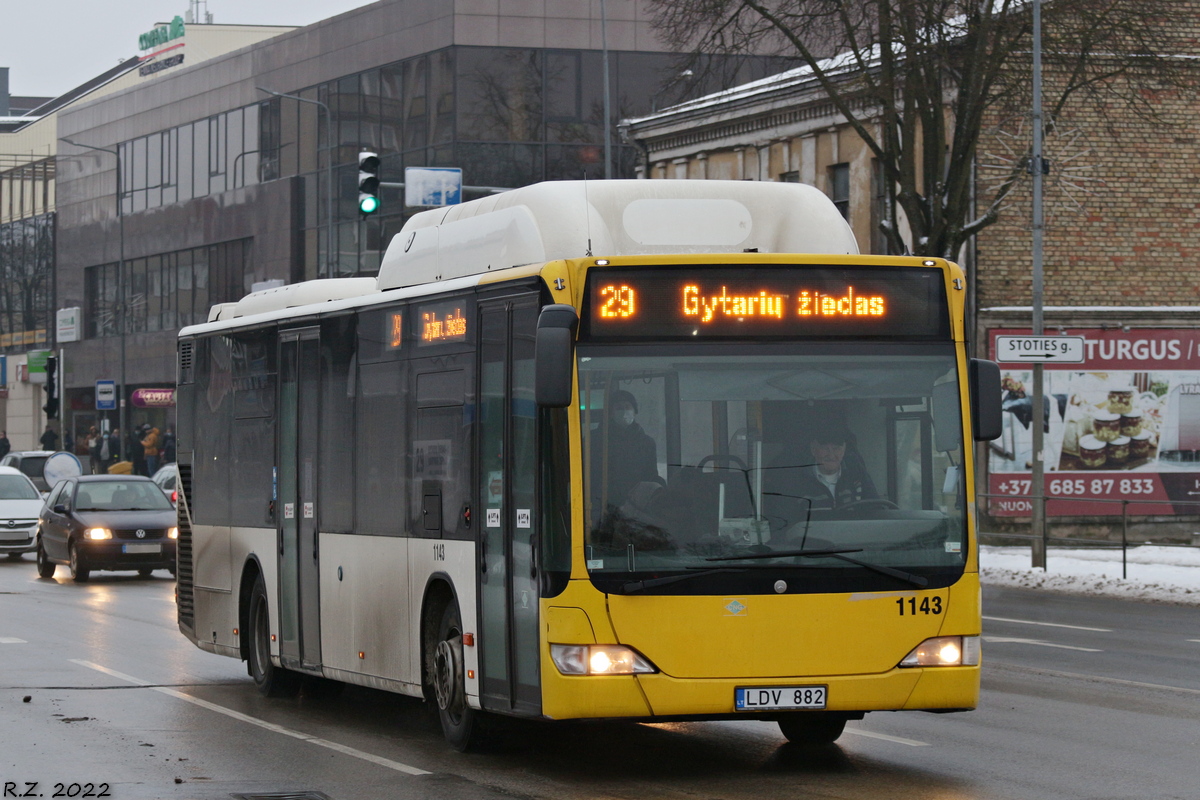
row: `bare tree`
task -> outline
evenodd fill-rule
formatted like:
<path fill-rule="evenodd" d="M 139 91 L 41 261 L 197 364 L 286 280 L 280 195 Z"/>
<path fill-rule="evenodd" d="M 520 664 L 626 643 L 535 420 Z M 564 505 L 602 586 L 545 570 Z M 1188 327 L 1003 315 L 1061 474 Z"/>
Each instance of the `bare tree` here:
<path fill-rule="evenodd" d="M 1014 159 L 1011 172 L 988 185 L 982 197 L 973 179 L 977 151 L 993 120 L 1007 119 L 1029 107 L 1032 25 L 1030 0 L 649 0 L 659 32 L 678 49 L 701 53 L 747 53 L 775 49 L 779 55 L 797 58 L 874 155 L 892 191 L 886 193 L 881 228 L 893 251 L 954 258 L 970 238 L 996 221 L 1005 200 L 1025 174 L 1026 157 Z M 1070 103 L 1087 100 L 1153 120 L 1155 93 L 1192 86 L 1191 61 L 1176 57 L 1192 45 L 1168 23 L 1195 10 L 1172 0 L 1043 0 L 1046 135 L 1053 135 L 1055 122 Z M 903 213 L 912 241 L 904 241 L 899 219 Z"/>

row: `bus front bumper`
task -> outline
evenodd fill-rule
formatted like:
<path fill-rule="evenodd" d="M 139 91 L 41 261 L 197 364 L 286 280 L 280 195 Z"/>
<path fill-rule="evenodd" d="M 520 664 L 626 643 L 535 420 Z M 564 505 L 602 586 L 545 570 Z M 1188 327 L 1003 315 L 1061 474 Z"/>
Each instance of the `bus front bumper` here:
<path fill-rule="evenodd" d="M 658 673 L 633 676 L 564 676 L 548 669 L 543 675 L 543 715 L 551 719 L 650 718 L 689 719 L 769 718 L 788 713 L 790 709 L 762 709 L 741 712 L 734 706 L 737 688 L 788 688 L 822 686 L 827 687 L 826 711 L 852 713 L 881 710 L 963 711 L 977 707 L 980 688 L 980 667 L 897 668 L 878 675 L 826 676 L 799 676 L 764 679 L 681 679 Z"/>

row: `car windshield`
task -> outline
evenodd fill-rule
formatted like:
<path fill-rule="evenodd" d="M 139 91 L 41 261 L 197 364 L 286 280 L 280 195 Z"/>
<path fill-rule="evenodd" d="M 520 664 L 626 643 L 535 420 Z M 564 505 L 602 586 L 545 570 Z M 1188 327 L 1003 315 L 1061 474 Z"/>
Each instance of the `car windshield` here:
<path fill-rule="evenodd" d="M 117 481 L 82 482 L 77 489 L 75 499 L 75 511 L 157 510 L 172 510 L 170 502 L 156 484 L 147 480 L 137 481 Z"/>
<path fill-rule="evenodd" d="M 580 346 L 578 352 L 584 457 L 587 563 L 593 582 L 608 592 L 644 591 L 648 580 L 659 593 L 717 593 L 754 590 L 763 577 L 785 577 L 795 591 L 848 591 L 946 585 L 961 574 L 966 554 L 961 422 L 955 352 L 952 345 L 833 345 L 712 347 Z"/>
<path fill-rule="evenodd" d="M 11 475 L 0 475 L 0 500 L 13 500 L 40 499 L 40 494 L 26 477 Z"/>

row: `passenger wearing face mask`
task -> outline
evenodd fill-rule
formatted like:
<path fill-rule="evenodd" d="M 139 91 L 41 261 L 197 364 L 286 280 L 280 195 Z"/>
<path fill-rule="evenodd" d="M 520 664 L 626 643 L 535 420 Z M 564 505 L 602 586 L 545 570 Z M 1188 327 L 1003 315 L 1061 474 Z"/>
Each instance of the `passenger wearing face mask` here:
<path fill-rule="evenodd" d="M 639 482 L 662 483 L 657 468 L 656 443 L 635 420 L 638 410 L 636 398 L 628 391 L 616 390 L 608 395 L 607 439 L 596 439 L 592 454 L 593 496 L 599 502 L 602 490 L 600 477 L 606 474 L 607 491 L 604 498 L 607 505 L 619 506 L 628 498 L 631 491 Z"/>

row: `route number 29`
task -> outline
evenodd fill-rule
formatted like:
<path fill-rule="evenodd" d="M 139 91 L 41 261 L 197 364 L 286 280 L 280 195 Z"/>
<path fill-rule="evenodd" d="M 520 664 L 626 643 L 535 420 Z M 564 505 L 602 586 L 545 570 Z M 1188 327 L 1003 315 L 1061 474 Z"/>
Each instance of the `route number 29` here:
<path fill-rule="evenodd" d="M 942 598 L 938 596 L 921 598 L 919 604 L 916 597 L 900 598 L 896 600 L 900 616 L 921 614 L 928 615 L 940 615 L 942 611 Z"/>

